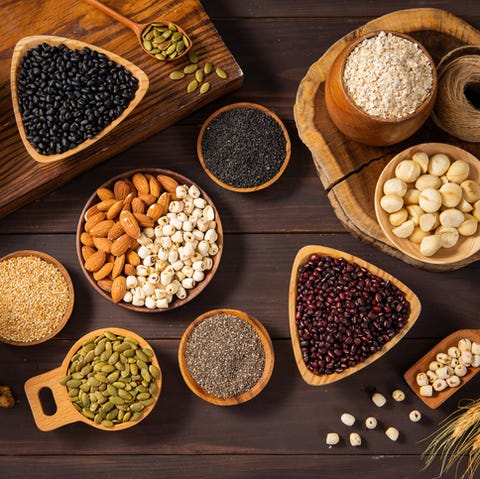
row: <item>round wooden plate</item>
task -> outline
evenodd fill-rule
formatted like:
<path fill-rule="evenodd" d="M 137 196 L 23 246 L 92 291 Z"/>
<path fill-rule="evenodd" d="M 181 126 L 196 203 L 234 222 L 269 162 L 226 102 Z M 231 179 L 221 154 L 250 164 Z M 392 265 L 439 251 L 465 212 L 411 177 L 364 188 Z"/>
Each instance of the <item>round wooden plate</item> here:
<path fill-rule="evenodd" d="M 434 360 L 437 354 L 441 352 L 446 353 L 449 347 L 453 346 L 457 346 L 459 340 L 465 338 L 480 343 L 480 330 L 476 329 L 462 329 L 454 332 L 446 337 L 408 369 L 404 374 L 404 379 L 414 392 L 426 405 L 432 409 L 436 409 L 468 382 L 480 371 L 480 368 L 470 367 L 467 368 L 467 374 L 461 378 L 460 386 L 453 388 L 448 388 L 440 392 L 434 392 L 433 397 L 426 397 L 419 394 L 419 387 L 416 382 L 416 377 L 418 373 L 428 371 L 430 362 Z"/>
<path fill-rule="evenodd" d="M 28 342 L 13 341 L 2 337 L 0 331 L 0 341 L 11 345 L 20 346 L 30 346 L 42 343 L 52 338 L 61 331 L 68 321 L 72 313 L 74 304 L 75 297 L 73 284 L 70 275 L 64 266 L 55 258 L 43 252 L 31 250 L 23 250 L 10 253 L 1 258 L 0 262 L 15 257 L 27 257 L 32 256 L 37 257 L 51 264 L 57 268 L 62 275 L 67 284 L 69 296 L 69 301 L 62 319 L 58 326 L 48 334 L 36 340 Z"/>
<path fill-rule="evenodd" d="M 430 156 L 436 153 L 445 153 L 450 157 L 451 161 L 462 160 L 470 164 L 470 179 L 480 182 L 480 161 L 474 156 L 465 150 L 452 145 L 441 143 L 424 143 L 407 148 L 395 156 L 386 166 L 378 179 L 375 191 L 375 210 L 378 221 L 384 234 L 399 251 L 415 259 L 426 263 L 446 265 L 464 261 L 477 253 L 480 249 L 480 227 L 474 235 L 466 237 L 461 236 L 455 246 L 451 248 L 442 248 L 434 255 L 430 257 L 425 256 L 420 253 L 419 245 L 414 243 L 407 238 L 398 238 L 392 231 L 392 227 L 389 221 L 389 214 L 381 208 L 380 201 L 383 195 L 383 186 L 386 180 L 395 176 L 395 169 L 399 162 L 405 159 L 409 159 L 416 152 L 423 151 Z"/>
<path fill-rule="evenodd" d="M 42 163 L 50 163 L 68 158 L 89 147 L 111 131 L 128 116 L 143 98 L 149 86 L 149 81 L 147 76 L 142 70 L 132 63 L 120 56 L 94 45 L 77 40 L 67 38 L 48 35 L 36 35 L 22 38 L 16 45 L 13 52 L 11 67 L 11 87 L 13 108 L 19 132 L 22 140 L 28 152 L 35 161 Z M 21 114 L 19 111 L 17 84 L 16 80 L 21 60 L 27 51 L 36 47 L 42 43 L 46 43 L 52 46 L 57 46 L 64 43 L 68 48 L 80 50 L 87 47 L 105 55 L 112 61 L 126 68 L 139 82 L 137 90 L 133 99 L 121 115 L 96 135 L 75 147 L 60 154 L 45 155 L 38 152 L 27 139 Z"/>
<path fill-rule="evenodd" d="M 335 249 L 316 245 L 309 245 L 300 249 L 295 258 L 292 267 L 289 290 L 289 322 L 292 345 L 297 366 L 302 377 L 306 383 L 315 386 L 321 386 L 339 381 L 361 370 L 381 357 L 396 345 L 407 333 L 415 323 L 421 311 L 421 305 L 419 299 L 407 286 L 391 275 L 377 267 L 357 257 Z M 313 254 L 321 256 L 330 256 L 334 258 L 341 258 L 365 268 L 371 273 L 393 284 L 404 293 L 406 298 L 410 304 L 410 314 L 407 323 L 402 330 L 386 343 L 382 349 L 369 357 L 363 362 L 353 367 L 347 368 L 343 373 L 323 374 L 315 374 L 307 368 L 302 355 L 295 317 L 296 311 L 297 286 L 299 274 L 299 268 L 306 263 Z"/>
<path fill-rule="evenodd" d="M 223 230 L 221 220 L 217 210 L 212 201 L 205 191 L 188 178 L 175 172 L 158 168 L 144 168 L 131 170 L 113 177 L 98 188 L 112 188 L 116 181 L 122 179 L 131 178 L 135 173 L 139 173 L 170 176 L 180 184 L 184 184 L 188 186 L 195 185 L 200 190 L 201 195 L 214 210 L 218 236 L 217 243 L 219 250 L 217 254 L 213 257 L 213 265 L 211 269 L 205 272 L 205 278 L 193 288 L 187 291 L 187 295 L 185 299 L 181 299 L 175 298 L 170 304 L 168 308 L 162 309 L 150 309 L 146 307 L 134 306 L 121 300 L 117 305 L 126 309 L 133 311 L 145 313 L 160 313 L 180 307 L 193 299 L 203 291 L 212 279 L 218 268 L 223 250 Z M 88 200 L 81 214 L 77 225 L 76 244 L 77 256 L 83 272 L 90 283 L 97 292 L 112 303 L 111 295 L 99 287 L 92 274 L 85 269 L 82 254 L 82 245 L 80 239 L 80 235 L 84 231 L 85 221 L 85 214 L 89 208 L 100 200 L 95 191 Z"/>
<path fill-rule="evenodd" d="M 105 331 L 109 331 L 115 334 L 135 339 L 141 347 L 153 350 L 146 340 L 140 336 L 126 329 L 112 327 L 94 330 L 77 340 L 67 353 L 60 367 L 54 369 L 26 380 L 24 387 L 28 401 L 30 405 L 35 422 L 38 428 L 43 431 L 49 431 L 74 422 L 83 422 L 95 428 L 110 431 L 117 431 L 132 427 L 144 419 L 153 409 L 160 395 L 162 383 L 162 374 L 156 381 L 159 393 L 153 398 L 154 402 L 143 410 L 142 416 L 137 420 L 117 424 L 110 428 L 101 425 L 86 417 L 76 410 L 69 398 L 67 388 L 60 383 L 67 373 L 72 357 L 84 343 L 100 335 Z M 50 389 L 56 406 L 56 411 L 51 415 L 45 414 L 39 395 L 43 388 Z M 161 371 L 154 352 L 150 361 Z"/>
<path fill-rule="evenodd" d="M 267 384 L 272 374 L 274 363 L 274 355 L 273 344 L 267 331 L 263 325 L 257 320 L 243 311 L 232 309 L 214 309 L 200 315 L 189 325 L 182 336 L 178 351 L 178 360 L 180 369 L 183 379 L 192 392 L 202 399 L 213 404 L 220 406 L 230 406 L 239 404 L 247 401 L 258 395 L 264 388 Z M 258 335 L 263 345 L 265 357 L 265 363 L 263 373 L 255 385 L 248 391 L 240 395 L 224 399 L 216 397 L 205 390 L 197 383 L 188 370 L 185 353 L 187 343 L 193 331 L 197 325 L 207 318 L 222 313 L 232 315 L 244 320 L 252 326 Z"/>
<path fill-rule="evenodd" d="M 221 187 L 228 190 L 241 193 L 246 193 L 258 191 L 269 187 L 279 179 L 285 170 L 289 162 L 291 154 L 291 141 L 287 130 L 283 123 L 275 113 L 263 106 L 255 103 L 241 102 L 224 106 L 213 113 L 206 119 L 202 126 L 197 139 L 197 154 L 202 167 L 210 178 Z M 252 187 L 241 188 L 233 186 L 222 181 L 215 176 L 207 167 L 202 150 L 202 142 L 205 131 L 213 120 L 223 113 L 238 108 L 249 108 L 259 110 L 271 116 L 278 124 L 282 129 L 286 144 L 285 158 L 278 172 L 269 180 L 263 184 Z"/>

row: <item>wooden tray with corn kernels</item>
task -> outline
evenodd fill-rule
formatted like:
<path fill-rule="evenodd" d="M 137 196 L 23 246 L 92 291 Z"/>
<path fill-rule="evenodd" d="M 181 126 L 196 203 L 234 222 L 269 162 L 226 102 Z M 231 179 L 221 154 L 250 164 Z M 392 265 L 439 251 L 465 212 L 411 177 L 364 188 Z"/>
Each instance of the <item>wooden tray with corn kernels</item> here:
<path fill-rule="evenodd" d="M 372 147 L 350 140 L 341 133 L 332 122 L 326 109 L 324 90 L 325 81 L 334 59 L 345 47 L 361 35 L 373 31 L 388 30 L 406 33 L 422 43 L 437 64 L 445 54 L 458 47 L 469 44 L 480 44 L 480 32 L 462 20 L 443 10 L 428 8 L 420 8 L 394 12 L 371 21 L 337 41 L 310 68 L 300 84 L 297 94 L 294 113 L 299 136 L 310 150 L 320 179 L 336 214 L 345 227 L 355 236 L 389 254 L 417 267 L 434 271 L 456 270 L 479 259 L 480 253 L 449 264 L 430 264 L 410 257 L 397 250 L 383 233 L 376 219 L 374 204 L 374 195 L 377 179 L 388 162 L 399 152 L 413 145 L 429 142 L 441 142 L 456 145 L 480 157 L 480 144 L 458 140 L 437 127 L 430 117 L 424 125 L 416 134 L 401 143 L 386 147 Z"/>

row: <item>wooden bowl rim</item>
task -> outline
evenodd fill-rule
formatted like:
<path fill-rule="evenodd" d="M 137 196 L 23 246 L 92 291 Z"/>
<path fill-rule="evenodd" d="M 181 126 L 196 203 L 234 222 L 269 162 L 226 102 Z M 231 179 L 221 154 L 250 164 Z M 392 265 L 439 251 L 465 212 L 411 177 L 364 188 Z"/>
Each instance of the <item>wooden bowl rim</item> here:
<path fill-rule="evenodd" d="M 422 113 L 426 109 L 435 101 L 438 84 L 437 70 L 434 62 L 430 54 L 423 44 L 407 34 L 391 30 L 376 30 L 364 34 L 355 39 L 341 51 L 338 57 L 342 59 L 342 62 L 340 70 L 341 80 L 340 84 L 343 94 L 348 101 L 352 109 L 364 120 L 375 121 L 384 125 L 398 125 L 408 121 Z M 351 52 L 358 46 L 358 44 L 365 40 L 379 35 L 382 32 L 403 38 L 417 45 L 429 61 L 432 69 L 432 86 L 428 95 L 415 111 L 398 119 L 387 119 L 377 116 L 370 115 L 358 106 L 351 98 L 347 90 L 343 79 L 346 61 Z"/>
<path fill-rule="evenodd" d="M 360 258 L 345 252 L 335 249 L 319 245 L 308 245 L 301 248 L 297 253 L 293 262 L 289 288 L 289 322 L 292 346 L 295 358 L 299 372 L 306 383 L 313 386 L 321 386 L 342 380 L 363 369 L 380 358 L 394 347 L 408 332 L 412 328 L 421 313 L 421 302 L 414 292 L 398 279 L 380 268 Z M 388 280 L 404 293 L 410 305 L 410 313 L 406 326 L 386 343 L 382 349 L 369 357 L 363 362 L 340 373 L 326 374 L 315 374 L 307 368 L 302 356 L 296 322 L 296 308 L 297 286 L 299 274 L 299 267 L 307 263 L 309 258 L 313 253 L 322 256 L 331 256 L 335 258 L 343 258 L 349 262 L 353 262 L 366 269 L 371 273 L 383 279 Z"/>
<path fill-rule="evenodd" d="M 444 338 L 432 348 L 405 372 L 403 376 L 406 382 L 414 392 L 426 405 L 432 409 L 436 409 L 474 377 L 480 372 L 480 368 L 470 367 L 467 368 L 467 374 L 461 378 L 461 382 L 458 387 L 448 388 L 440 392 L 435 392 L 432 397 L 420 396 L 419 387 L 416 383 L 416 377 L 417 373 L 424 372 L 428 370 L 429 363 L 434 360 L 437 353 L 443 352 L 447 352 L 448 347 L 457 345 L 459 339 L 467 338 L 480 343 L 480 329 L 462 329 L 454 332 Z"/>
<path fill-rule="evenodd" d="M 387 164 L 382 171 L 377 181 L 374 196 L 374 202 L 376 217 L 382 231 L 388 239 L 398 250 L 414 259 L 430 264 L 446 264 L 455 263 L 460 260 L 464 260 L 476 254 L 480 249 L 480 229 L 472 236 L 464 237 L 460 236 L 457 245 L 450 249 L 441 248 L 438 253 L 430 257 L 420 254 L 419 250 L 419 246 L 411 242 L 408 238 L 402 239 L 395 236 L 392 232 L 392 228 L 389 222 L 388 215 L 380 206 L 380 201 L 383 194 L 383 185 L 386 180 L 391 177 L 395 167 L 400 161 L 409 157 L 414 153 L 418 151 L 423 151 L 429 155 L 436 153 L 445 153 L 454 161 L 457 159 L 462 159 L 468 162 L 471 168 L 469 178 L 479 182 L 480 176 L 480 162 L 473 154 L 459 147 L 450 144 L 442 143 L 430 142 L 411 146 L 395 155 Z M 458 252 L 461 247 L 472 245 L 475 247 L 469 251 L 468 255 L 459 257 Z"/>
<path fill-rule="evenodd" d="M 86 149 L 105 136 L 123 121 L 135 108 L 141 101 L 149 87 L 149 80 L 146 74 L 138 67 L 128 60 L 114 53 L 97 46 L 78 40 L 62 37 L 50 35 L 34 35 L 24 37 L 17 42 L 13 52 L 10 72 L 12 101 L 14 113 L 18 129 L 23 143 L 27 151 L 34 160 L 40 163 L 50 163 L 62 160 L 70 157 Z M 93 137 L 86 140 L 74 148 L 59 154 L 46 155 L 39 153 L 27 139 L 22 117 L 18 108 L 18 98 L 16 78 L 21 59 L 27 51 L 36 47 L 43 43 L 47 43 L 52 46 L 63 44 L 72 49 L 82 49 L 86 47 L 105 55 L 112 61 L 124 67 L 138 80 L 139 84 L 134 97 L 122 114 Z"/>
<path fill-rule="evenodd" d="M 53 265 L 59 270 L 67 285 L 69 295 L 69 299 L 67 307 L 61 321 L 57 327 L 47 335 L 33 341 L 27 342 L 16 341 L 5 338 L 0 335 L 0 341 L 15 346 L 31 346 L 43 343 L 57 335 L 66 325 L 72 313 L 75 299 L 75 294 L 72 280 L 67 270 L 59 260 L 48 254 L 40 251 L 32 250 L 18 250 L 20 251 L 11 252 L 0 258 L 0 262 L 15 257 L 37 257 Z"/>
<path fill-rule="evenodd" d="M 268 383 L 273 371 L 274 363 L 274 351 L 272 341 L 268 332 L 262 323 L 254 317 L 243 311 L 235 309 L 223 308 L 218 309 L 213 309 L 200 315 L 193 321 L 189 325 L 184 332 L 179 345 L 178 354 L 179 367 L 183 378 L 190 390 L 203 400 L 218 406 L 231 406 L 243 403 L 252 399 L 260 393 Z M 239 395 L 228 398 L 219 398 L 203 389 L 195 380 L 191 375 L 188 369 L 185 356 L 186 345 L 195 327 L 209 317 L 223 313 L 235 316 L 245 321 L 251 325 L 258 335 L 261 341 L 264 350 L 265 360 L 264 369 L 262 374 L 256 384 L 249 390 Z"/>
<path fill-rule="evenodd" d="M 200 294 L 207 286 L 213 278 L 219 266 L 223 250 L 223 242 L 224 238 L 222 225 L 219 213 L 213 202 L 206 192 L 197 184 L 188 178 L 171 170 L 150 167 L 129 170 L 123 173 L 116 175 L 97 187 L 86 203 L 81 213 L 77 224 L 76 241 L 76 250 L 81 269 L 87 279 L 97 292 L 111 303 L 128 310 L 144 313 L 162 313 L 170 311 L 184 305 Z M 123 301 L 117 303 L 113 303 L 111 296 L 99 287 L 92 274 L 85 270 L 84 266 L 84 262 L 81 251 L 82 245 L 80 241 L 80 235 L 84 231 L 85 217 L 85 213 L 96 199 L 99 200 L 96 193 L 97 189 L 103 187 L 111 187 L 115 181 L 132 177 L 136 173 L 151 173 L 156 175 L 160 174 L 170 176 L 176 180 L 189 186 L 194 185 L 200 190 L 202 196 L 213 209 L 215 213 L 215 220 L 217 224 L 217 231 L 218 237 L 217 244 L 219 248 L 218 252 L 213 258 L 213 265 L 211 269 L 205 273 L 205 278 L 200 282 L 194 288 L 187 291 L 187 297 L 182 300 L 177 298 L 171 302 L 168 308 L 162 309 L 157 308 L 151 309 L 144 307 L 134 306 Z"/>
<path fill-rule="evenodd" d="M 197 140 L 197 156 L 202 167 L 209 177 L 217 184 L 223 188 L 232 191 L 240 193 L 248 193 L 258 191 L 267 188 L 278 180 L 284 172 L 290 160 L 291 154 L 291 141 L 287 130 L 281 119 L 272 111 L 266 107 L 260 104 L 249 102 L 237 102 L 221 107 L 210 115 L 202 124 Z M 205 159 L 202 152 L 202 141 L 206 129 L 213 120 L 223 113 L 238 108 L 247 108 L 259 110 L 271 116 L 278 124 L 282 130 L 286 142 L 285 149 L 285 158 L 277 173 L 269 180 L 261 185 L 243 188 L 233 186 L 223 182 L 214 175 L 207 167 L 205 163 Z"/>
<path fill-rule="evenodd" d="M 150 359 L 151 363 L 155 365 L 160 370 L 160 376 L 156 380 L 158 387 L 158 392 L 155 397 L 152 396 L 154 400 L 152 404 L 148 406 L 142 411 L 142 415 L 135 421 L 130 420 L 124 423 L 120 423 L 111 428 L 98 424 L 86 417 L 76 410 L 68 397 L 67 388 L 63 387 L 65 391 L 65 401 L 68 401 L 78 420 L 71 422 L 76 422 L 80 421 L 98 429 L 114 432 L 132 427 L 142 421 L 154 408 L 159 398 L 161 392 L 162 386 L 163 375 L 154 350 L 148 342 L 142 337 L 132 331 L 123 328 L 113 327 L 95 329 L 87 333 L 78 339 L 68 351 L 59 369 L 66 375 L 72 357 L 85 342 L 102 334 L 106 331 L 110 331 L 114 334 L 118 335 L 131 337 L 137 341 L 141 347 L 146 347 L 152 351 L 153 355 Z"/>

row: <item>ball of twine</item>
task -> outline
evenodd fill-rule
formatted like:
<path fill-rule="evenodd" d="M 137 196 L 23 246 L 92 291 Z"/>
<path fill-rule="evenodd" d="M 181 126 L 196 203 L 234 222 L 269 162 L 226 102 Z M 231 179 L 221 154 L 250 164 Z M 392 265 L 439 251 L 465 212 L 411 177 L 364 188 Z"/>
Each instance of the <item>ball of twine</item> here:
<path fill-rule="evenodd" d="M 480 93 L 480 55 L 458 53 L 450 56 L 452 61 L 441 61 L 438 68 L 438 92 L 436 102 L 432 113 L 432 117 L 435 123 L 446 132 L 462 140 L 472 142 L 480 142 L 480 111 L 466 98 L 466 90 L 477 88 Z"/>

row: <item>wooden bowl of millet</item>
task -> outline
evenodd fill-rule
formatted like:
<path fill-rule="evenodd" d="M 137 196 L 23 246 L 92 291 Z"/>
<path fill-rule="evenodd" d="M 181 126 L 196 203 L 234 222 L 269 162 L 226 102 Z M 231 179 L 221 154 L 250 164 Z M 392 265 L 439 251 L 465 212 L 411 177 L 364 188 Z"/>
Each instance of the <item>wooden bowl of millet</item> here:
<path fill-rule="evenodd" d="M 414 134 L 425 123 L 433 108 L 437 92 L 437 75 L 435 65 L 428 51 L 415 39 L 402 33 L 394 32 L 371 32 L 357 38 L 342 51 L 333 62 L 325 84 L 325 99 L 328 112 L 332 121 L 345 136 L 360 143 L 373 146 L 385 146 L 398 143 Z M 371 72 L 376 72 L 377 63 L 366 62 L 370 68 L 358 71 L 359 65 L 354 61 L 369 42 L 378 41 L 383 38 L 393 38 L 396 42 L 403 40 L 408 42 L 399 44 L 409 46 L 415 45 L 414 50 L 418 52 L 418 60 L 423 62 L 424 69 L 417 76 L 411 85 L 404 85 L 404 90 L 408 92 L 406 96 L 401 96 L 403 104 L 398 100 L 400 93 L 392 83 L 391 91 L 387 85 L 380 84 L 380 74 L 376 76 Z M 431 83 L 430 88 L 422 84 L 422 94 L 414 98 L 412 92 L 417 92 L 415 83 L 421 83 L 427 76 Z M 368 89 L 378 86 L 378 91 L 372 103 L 367 102 L 373 93 Z M 391 99 L 397 101 L 395 109 L 391 107 Z M 409 103 L 417 100 L 415 106 Z M 405 79 L 410 78 L 406 72 Z M 397 47 L 392 56 L 396 55 Z M 354 91 L 355 99 L 351 96 Z M 401 59 L 398 63 L 405 63 Z M 392 66 L 386 65 L 389 70 Z"/>
<path fill-rule="evenodd" d="M 288 132 L 282 121 L 274 112 L 259 104 L 243 102 L 223 106 L 206 119 L 201 128 L 197 141 L 197 154 L 201 165 L 209 177 L 224 189 L 241 193 L 248 193 L 262 190 L 270 186 L 280 178 L 289 163 L 291 152 L 291 144 Z"/>

